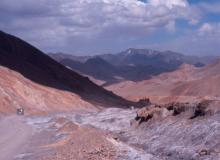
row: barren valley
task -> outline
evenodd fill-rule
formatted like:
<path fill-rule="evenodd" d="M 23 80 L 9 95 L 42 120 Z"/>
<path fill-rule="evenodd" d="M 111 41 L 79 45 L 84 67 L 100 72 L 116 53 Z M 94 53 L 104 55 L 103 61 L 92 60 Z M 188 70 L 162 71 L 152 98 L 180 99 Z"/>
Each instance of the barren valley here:
<path fill-rule="evenodd" d="M 91 75 L 83 76 L 66 66 L 60 64 L 29 44 L 11 35 L 1 32 L 0 37 L 1 46 L 0 51 L 0 99 L 0 160 L 135 160 L 209 160 L 220 159 L 220 106 L 219 80 L 220 74 L 220 64 L 219 60 L 201 67 L 197 67 L 191 64 L 183 64 L 173 71 L 164 71 L 140 81 L 120 80 L 120 82 L 109 83 L 102 86 L 93 82 L 94 77 L 90 80 Z M 16 113 L 19 108 L 24 109 L 24 116 Z"/>

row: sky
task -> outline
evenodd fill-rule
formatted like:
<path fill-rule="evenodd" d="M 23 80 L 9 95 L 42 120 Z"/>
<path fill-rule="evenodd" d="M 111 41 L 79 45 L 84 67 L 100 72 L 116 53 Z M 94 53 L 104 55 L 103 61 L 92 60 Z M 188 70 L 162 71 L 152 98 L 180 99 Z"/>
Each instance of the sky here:
<path fill-rule="evenodd" d="M 37 47 L 45 52 L 60 52 L 78 55 L 86 55 L 110 53 L 115 53 L 130 48 L 144 48 L 158 50 L 170 50 L 189 55 L 220 55 L 220 0 L 0 0 L 0 30 L 17 36 Z"/>

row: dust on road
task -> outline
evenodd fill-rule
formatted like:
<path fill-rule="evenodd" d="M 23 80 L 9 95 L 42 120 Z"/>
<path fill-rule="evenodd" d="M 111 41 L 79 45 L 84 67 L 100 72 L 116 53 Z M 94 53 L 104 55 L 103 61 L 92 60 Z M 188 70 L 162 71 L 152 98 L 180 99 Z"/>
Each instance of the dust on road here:
<path fill-rule="evenodd" d="M 15 116 L 9 116 L 11 117 L 2 118 L 0 121 L 0 160 L 11 160 L 15 159 L 16 156 L 24 151 L 25 151 L 32 136 L 33 131 L 31 126 L 26 124 L 23 117 Z"/>

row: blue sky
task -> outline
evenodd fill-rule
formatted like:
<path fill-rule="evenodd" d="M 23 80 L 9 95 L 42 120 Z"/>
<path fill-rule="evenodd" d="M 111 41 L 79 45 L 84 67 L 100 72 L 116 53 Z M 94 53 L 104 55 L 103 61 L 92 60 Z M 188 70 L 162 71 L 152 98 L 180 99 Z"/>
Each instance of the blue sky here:
<path fill-rule="evenodd" d="M 158 50 L 171 50 L 190 55 L 220 55 L 220 1 L 216 0 L 148 0 L 144 1 L 136 0 L 58 0 L 54 1 L 48 0 L 40 0 L 36 1 L 24 0 L 0 0 L 0 29 L 4 31 L 18 36 L 46 52 L 63 52 L 78 55 L 98 54 L 107 53 L 113 53 L 130 48 L 146 48 Z"/>
<path fill-rule="evenodd" d="M 187 1 L 191 4 L 195 4 L 204 2 L 213 3 L 218 2 L 218 0 L 189 0 Z"/>

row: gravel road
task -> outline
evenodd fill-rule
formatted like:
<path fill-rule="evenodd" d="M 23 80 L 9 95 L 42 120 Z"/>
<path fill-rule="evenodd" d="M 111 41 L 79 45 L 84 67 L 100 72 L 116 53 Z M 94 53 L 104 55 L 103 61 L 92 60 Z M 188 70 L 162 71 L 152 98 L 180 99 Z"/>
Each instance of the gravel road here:
<path fill-rule="evenodd" d="M 16 159 L 17 156 L 22 153 L 27 149 L 29 142 L 32 136 L 32 133 L 33 131 L 31 126 L 24 123 L 24 119 L 23 117 L 15 116 L 9 116 L 11 117 L 1 118 L 0 123 L 0 160 L 12 160 Z"/>

